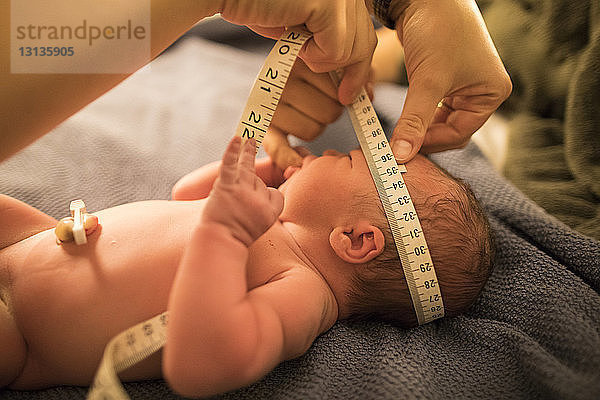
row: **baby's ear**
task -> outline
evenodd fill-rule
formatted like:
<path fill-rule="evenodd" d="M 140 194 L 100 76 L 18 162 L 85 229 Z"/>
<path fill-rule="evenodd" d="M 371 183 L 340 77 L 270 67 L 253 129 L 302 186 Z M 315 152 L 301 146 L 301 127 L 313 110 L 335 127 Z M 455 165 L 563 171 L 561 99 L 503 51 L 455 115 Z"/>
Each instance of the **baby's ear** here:
<path fill-rule="evenodd" d="M 358 264 L 363 264 L 375 258 L 384 250 L 385 244 L 385 239 L 381 230 L 377 227 L 372 225 L 367 221 L 360 221 L 356 223 L 334 228 L 329 237 L 330 244 L 335 253 L 343 260 L 349 263 Z"/>

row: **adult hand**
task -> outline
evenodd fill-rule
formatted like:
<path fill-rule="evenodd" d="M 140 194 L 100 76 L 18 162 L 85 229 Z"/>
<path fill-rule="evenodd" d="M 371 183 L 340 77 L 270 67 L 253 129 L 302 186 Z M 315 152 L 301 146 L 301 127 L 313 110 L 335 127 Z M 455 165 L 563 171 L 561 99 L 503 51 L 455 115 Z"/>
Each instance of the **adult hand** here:
<path fill-rule="evenodd" d="M 223 18 L 233 23 L 246 25 L 259 34 L 276 39 L 280 37 L 286 26 L 304 25 L 313 35 L 302 48 L 299 54 L 313 72 L 327 72 L 343 67 L 345 72 L 337 93 L 341 103 L 348 104 L 353 101 L 368 78 L 372 56 L 377 40 L 364 0 L 281 0 L 277 1 L 261 0 L 223 0 L 220 11 Z"/>
<path fill-rule="evenodd" d="M 266 135 L 263 143 L 265 150 L 276 165 L 283 170 L 289 166 L 301 166 L 303 156 L 290 146 L 287 137 L 288 133 L 307 141 L 311 141 L 317 137 L 323 132 L 327 125 L 337 120 L 343 111 L 343 106 L 337 101 L 337 88 L 327 72 L 318 74 L 311 71 L 302 60 L 298 59 L 292 69 L 278 106 L 271 123 L 268 134 Z"/>
<path fill-rule="evenodd" d="M 328 73 L 313 73 L 302 60 L 297 60 L 291 72 L 268 131 L 263 142 L 263 146 L 276 166 L 284 170 L 290 166 L 302 166 L 302 160 L 306 154 L 306 149 L 298 147 L 292 148 L 288 141 L 288 135 L 293 135 L 305 141 L 312 141 L 322 134 L 326 127 L 338 119 L 343 112 L 344 108 L 336 97 L 336 86 Z M 373 99 L 373 73 L 369 70 L 368 81 L 365 86 L 369 97 Z"/>
<path fill-rule="evenodd" d="M 510 94 L 512 87 L 509 77 L 501 61 L 474 0 L 447 0 L 443 1 L 421 0 L 397 0 L 391 10 L 398 37 L 404 48 L 406 68 L 409 84 L 405 105 L 400 118 L 394 130 L 391 142 L 394 153 L 399 162 L 405 162 L 413 158 L 420 149 L 426 153 L 464 147 L 472 135 Z"/>

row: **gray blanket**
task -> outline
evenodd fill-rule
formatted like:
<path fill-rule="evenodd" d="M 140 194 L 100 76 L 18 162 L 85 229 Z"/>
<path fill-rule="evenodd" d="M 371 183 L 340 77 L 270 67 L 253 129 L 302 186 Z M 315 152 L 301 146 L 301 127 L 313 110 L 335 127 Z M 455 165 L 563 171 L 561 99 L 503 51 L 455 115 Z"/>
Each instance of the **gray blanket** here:
<path fill-rule="evenodd" d="M 463 150 L 443 153 L 432 157 L 442 166 L 471 184 L 488 215 L 499 246 L 493 272 L 477 303 L 465 315 L 444 319 L 409 331 L 380 323 L 339 323 L 317 340 L 305 356 L 284 363 L 255 385 L 221 396 L 234 399 L 409 398 L 440 399 L 458 398 L 489 399 L 600 399 L 600 243 L 577 233 L 549 215 L 499 176 L 473 144 Z M 197 39 L 188 39 L 155 62 L 149 70 L 134 76 L 33 145 L 0 166 L 0 192 L 22 199 L 58 218 L 66 216 L 70 199 L 83 198 L 91 211 L 137 200 L 169 197 L 170 188 L 179 177 L 205 163 L 218 159 L 239 118 L 247 94 L 264 57 Z M 390 86 L 377 88 L 375 105 L 388 128 L 400 112 L 405 89 Z M 87 388 L 63 387 L 33 392 L 0 391 L 0 399 L 83 399 Z M 356 145 L 347 119 L 333 125 L 313 148 L 317 153 L 329 145 L 345 150 Z M 124 385 L 134 399 L 166 399 L 177 398 L 161 380 Z"/>

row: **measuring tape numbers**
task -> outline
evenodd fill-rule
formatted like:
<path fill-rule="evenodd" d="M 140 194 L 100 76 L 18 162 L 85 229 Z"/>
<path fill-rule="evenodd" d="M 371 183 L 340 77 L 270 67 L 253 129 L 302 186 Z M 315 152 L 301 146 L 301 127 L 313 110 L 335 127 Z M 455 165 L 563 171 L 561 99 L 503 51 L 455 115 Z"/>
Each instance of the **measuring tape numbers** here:
<path fill-rule="evenodd" d="M 250 93 L 239 124 L 236 131 L 236 135 L 246 139 L 255 138 L 257 149 L 260 147 L 275 112 L 291 70 L 299 52 L 303 45 L 312 35 L 302 30 L 291 29 L 285 31 L 268 55 Z"/>
<path fill-rule="evenodd" d="M 87 395 L 87 399 L 100 400 L 129 400 L 128 396 L 121 384 L 117 374 L 147 358 L 162 348 L 166 342 L 166 330 L 169 314 L 165 312 L 152 318 L 131 327 L 111 339 L 105 349 L 104 353 L 93 382 Z"/>
<path fill-rule="evenodd" d="M 376 114 L 364 88 L 358 97 L 348 109 L 351 120 L 388 219 L 402 265 L 419 324 L 423 324 L 444 316 L 444 308 L 437 279 L 420 223 L 402 176 L 406 169 L 403 164 L 397 164 Z M 267 57 L 251 91 L 235 134 L 245 139 L 254 138 L 258 148 L 262 144 L 299 51 L 312 34 L 301 29 L 287 29 Z M 124 400 L 129 398 L 120 382 L 117 374 L 143 360 L 163 347 L 166 341 L 168 313 L 166 312 L 133 326 L 114 337 L 107 345 L 93 383 L 87 396 L 88 400 Z M 331 74 L 338 81 L 338 74 Z"/>

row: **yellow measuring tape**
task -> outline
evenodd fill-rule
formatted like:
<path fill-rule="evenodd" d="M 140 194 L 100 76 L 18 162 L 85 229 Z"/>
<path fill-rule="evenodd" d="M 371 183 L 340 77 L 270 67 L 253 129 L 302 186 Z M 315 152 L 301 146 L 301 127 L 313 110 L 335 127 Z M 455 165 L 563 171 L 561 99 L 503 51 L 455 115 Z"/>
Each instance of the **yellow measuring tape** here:
<path fill-rule="evenodd" d="M 385 211 L 402 265 L 419 325 L 444 316 L 444 308 L 437 279 L 426 241 L 416 212 L 402 176 L 406 169 L 403 164 L 397 164 L 379 121 L 364 88 L 358 97 L 348 109 L 351 120 Z M 255 138 L 258 148 L 262 142 L 275 112 L 293 65 L 302 46 L 312 35 L 301 29 L 292 29 L 285 31 L 267 57 L 251 91 L 235 135 L 245 138 Z M 168 313 L 166 312 L 134 326 L 115 336 L 108 344 L 87 397 L 91 400 L 130 399 L 120 383 L 117 374 L 146 358 L 160 349 L 165 344 Z M 339 80 L 338 74 L 332 74 L 335 81 Z"/>
<path fill-rule="evenodd" d="M 418 217 L 402 175 L 406 170 L 405 164 L 397 164 L 379 120 L 364 87 L 357 98 L 348 108 L 350 118 L 383 206 L 394 240 L 409 290 L 419 325 L 427 323 L 444 316 L 444 307 L 437 278 L 426 240 Z M 331 76 L 336 82 L 340 79 L 336 71 Z"/>

